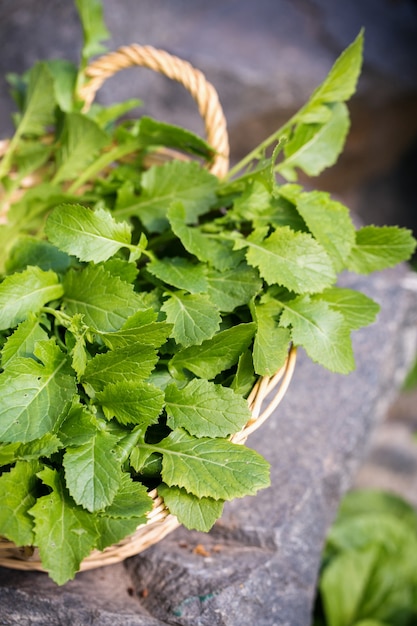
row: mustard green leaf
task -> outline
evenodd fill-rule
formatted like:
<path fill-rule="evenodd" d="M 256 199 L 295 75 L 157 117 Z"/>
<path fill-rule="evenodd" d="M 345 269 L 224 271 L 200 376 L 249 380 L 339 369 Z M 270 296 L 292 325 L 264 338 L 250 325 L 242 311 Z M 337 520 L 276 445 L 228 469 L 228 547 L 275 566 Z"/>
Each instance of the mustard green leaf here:
<path fill-rule="evenodd" d="M 66 356 L 55 343 L 54 339 L 37 342 L 33 353 L 37 360 L 31 358 L 17 357 L 13 359 L 7 368 L 0 376 L 0 396 L 2 400 L 0 408 L 0 440 L 7 442 L 29 442 L 53 431 L 76 392 L 75 380 Z"/>
<path fill-rule="evenodd" d="M 253 364 L 256 374 L 264 376 L 272 376 L 283 366 L 288 355 L 288 351 L 291 338 L 289 329 L 280 327 L 274 317 L 274 312 L 268 304 L 262 304 L 255 307 L 254 310 L 257 327 L 253 349 Z"/>
<path fill-rule="evenodd" d="M 57 471 L 46 468 L 37 474 L 45 484 L 53 489 L 50 493 L 39 498 L 30 511 L 30 515 L 34 518 L 35 538 L 35 544 L 39 549 L 43 566 L 48 572 L 50 576 L 57 584 L 62 585 L 74 577 L 80 566 L 81 561 L 92 551 L 97 540 L 97 531 L 93 516 L 82 508 L 76 505 L 68 493 Z M 59 550 L 59 558 L 56 557 Z"/>
<path fill-rule="evenodd" d="M 249 303 L 252 298 L 255 297 L 262 287 L 262 281 L 257 270 L 243 262 L 233 269 L 227 269 L 221 272 L 211 268 L 207 269 L 207 277 L 208 287 L 207 292 L 210 298 L 222 312 L 231 312 L 239 307 Z"/>
<path fill-rule="evenodd" d="M 162 467 L 162 476 L 163 482 L 170 486 L 182 487 L 198 497 L 209 497 L 219 500 L 228 500 L 247 495 L 254 495 L 258 490 L 269 486 L 269 465 L 266 460 L 254 451 L 244 446 L 232 443 L 225 439 L 195 438 L 180 429 L 173 432 L 166 438 L 157 444 L 141 444 L 137 445 L 163 454 Z"/>
<path fill-rule="evenodd" d="M 183 372 L 188 370 L 197 376 L 202 378 L 211 379 L 215 378 L 218 374 L 234 365 L 238 360 L 240 356 L 248 347 L 252 341 L 255 330 L 255 324 L 251 323 L 243 323 L 219 332 L 210 339 L 205 341 L 199 346 L 190 346 L 181 350 L 171 359 L 169 367 L 172 374 L 180 377 L 184 376 Z"/>
<path fill-rule="evenodd" d="M 45 227 L 45 232 L 50 242 L 63 251 L 78 258 L 82 261 L 91 261 L 98 263 L 105 261 L 118 252 L 121 248 L 130 246 L 131 240 L 130 227 L 127 222 L 117 222 L 108 211 L 101 209 L 92 210 L 80 205 L 61 204 L 52 211 L 47 220 Z"/>
<path fill-rule="evenodd" d="M 224 505 L 224 501 L 207 497 L 199 498 L 183 489 L 173 486 L 169 487 L 163 483 L 158 488 L 158 494 L 163 498 L 165 503 L 172 514 L 176 516 L 179 522 L 187 528 L 196 530 L 202 532 L 208 532 L 212 527 L 216 521 L 222 514 Z"/>
<path fill-rule="evenodd" d="M 346 374 L 353 370 L 355 366 L 349 328 L 343 316 L 340 312 L 331 309 L 325 301 L 312 301 L 307 297 L 303 296 L 285 303 L 285 308 L 279 322 L 282 327 L 290 327 L 292 339 L 295 345 L 303 347 L 311 359 L 332 371 Z"/>
<path fill-rule="evenodd" d="M 116 446 L 119 438 L 102 430 L 97 430 L 88 442 L 76 447 L 69 447 L 64 454 L 63 463 L 66 485 L 72 497 L 76 503 L 91 512 L 103 509 L 111 503 L 121 484 L 122 471 L 119 459 L 116 453 Z"/>
<path fill-rule="evenodd" d="M 37 492 L 37 488 L 39 481 L 36 474 L 41 468 L 40 462 L 36 461 L 18 461 L 15 466 L 0 476 L 0 499 L 1 503 L 0 512 L 0 534 L 19 546 L 32 545 L 34 537 L 33 530 L 33 518 L 27 513 L 36 502 Z"/>
<path fill-rule="evenodd" d="M 380 227 L 371 225 L 362 228 L 357 231 L 356 240 L 347 263 L 348 269 L 359 274 L 368 274 L 375 271 L 379 271 L 396 265 L 401 262 L 409 260 L 416 248 L 417 243 L 410 230 L 405 228 L 401 228 L 394 226 L 384 226 Z"/>
<path fill-rule="evenodd" d="M 196 264 L 182 257 L 168 257 L 161 260 L 154 260 L 146 266 L 148 271 L 166 284 L 171 285 L 179 289 L 185 290 L 191 293 L 200 293 L 206 291 L 208 285 L 205 273 L 205 267 L 201 264 Z"/>
<path fill-rule="evenodd" d="M 236 245 L 247 248 L 246 257 L 249 264 L 258 268 L 261 275 L 270 285 L 277 284 L 297 293 L 311 293 L 319 291 L 334 284 L 336 277 L 330 258 L 320 244 L 310 235 L 306 233 L 296 232 L 287 227 L 278 227 L 272 234 L 265 238 L 258 232 L 243 240 L 237 240 Z"/>
<path fill-rule="evenodd" d="M 36 343 L 39 341 L 44 341 L 48 339 L 48 335 L 44 327 L 41 326 L 41 321 L 47 321 L 43 318 L 29 313 L 28 317 L 24 322 L 20 323 L 14 332 L 7 339 L 1 351 L 1 365 L 4 370 L 15 357 L 28 357 L 33 355 Z"/>
<path fill-rule="evenodd" d="M 164 405 L 164 393 L 157 387 L 148 383 L 137 381 L 127 381 L 125 382 L 117 382 L 106 385 L 102 391 L 96 394 L 97 402 L 102 406 L 105 416 L 109 419 L 116 418 L 119 423 L 138 425 L 143 427 L 144 432 L 150 424 L 156 423 Z"/>
<path fill-rule="evenodd" d="M 64 309 L 68 315 L 82 314 L 86 325 L 103 332 L 111 332 L 119 330 L 130 316 L 134 314 L 137 310 L 143 308 L 140 296 L 133 291 L 133 287 L 116 276 L 112 276 L 101 266 L 90 265 L 80 270 L 71 269 L 65 276 L 63 280 L 64 295 L 63 304 Z"/>
<path fill-rule="evenodd" d="M 380 309 L 380 305 L 366 295 L 355 290 L 345 288 L 335 287 L 324 290 L 323 292 L 312 297 L 312 299 L 325 301 L 332 308 L 340 312 L 343 316 L 347 324 L 352 330 L 361 328 L 374 322 Z"/>
<path fill-rule="evenodd" d="M 168 298 L 161 307 L 161 311 L 165 313 L 167 318 L 167 322 L 172 325 L 172 335 L 177 343 L 186 347 L 192 345 L 201 345 L 203 341 L 211 338 L 220 329 L 221 316 L 218 308 L 207 295 L 197 294 L 189 294 L 179 291 L 174 292 L 170 292 Z"/>
<path fill-rule="evenodd" d="M 252 417 L 246 400 L 230 389 L 206 380 L 194 379 L 184 387 L 178 388 L 176 384 L 171 384 L 165 389 L 166 410 L 168 417 L 167 423 L 172 429 L 183 428 L 192 435 L 200 437 L 226 437 L 242 429 Z"/>
<path fill-rule="evenodd" d="M 44 305 L 53 300 L 58 299 L 63 295 L 63 289 L 59 281 L 57 274 L 51 271 L 44 271 L 35 266 L 31 266 L 24 271 L 7 276 L 0 284 L 0 330 L 16 326 L 27 318 L 32 313 L 37 313 Z"/>

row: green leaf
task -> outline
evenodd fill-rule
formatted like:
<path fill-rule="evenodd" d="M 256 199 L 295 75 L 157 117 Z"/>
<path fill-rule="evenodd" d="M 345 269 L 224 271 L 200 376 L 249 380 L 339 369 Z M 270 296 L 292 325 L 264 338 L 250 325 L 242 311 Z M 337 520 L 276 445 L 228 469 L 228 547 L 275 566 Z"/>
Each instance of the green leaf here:
<path fill-rule="evenodd" d="M 13 359 L 4 373 L 0 375 L 0 396 L 2 400 L 0 411 L 0 440 L 7 442 L 28 442 L 41 437 L 48 432 L 52 432 L 68 404 L 76 392 L 75 381 L 65 355 L 61 351 L 52 338 L 48 341 L 38 341 L 34 350 L 34 355 L 38 359 L 18 357 Z"/>
<path fill-rule="evenodd" d="M 139 525 L 146 523 L 147 519 L 146 515 L 152 508 L 152 500 L 148 494 L 146 488 L 141 483 L 132 481 L 128 474 L 123 473 L 120 489 L 116 494 L 111 505 L 102 512 L 96 515 L 96 524 L 99 534 L 97 546 L 98 550 L 104 550 L 105 548 L 118 542 L 134 532 Z"/>
<path fill-rule="evenodd" d="M 316 191 L 300 194 L 296 202 L 296 208 L 316 240 L 321 244 L 332 260 L 336 271 L 340 272 L 345 268 L 347 259 L 355 242 L 355 228 L 350 217 L 348 209 L 340 203 L 331 199 L 328 193 Z"/>
<path fill-rule="evenodd" d="M 221 272 L 214 269 L 208 269 L 207 273 L 208 289 L 208 293 L 212 302 L 223 312 L 232 312 L 237 308 L 246 304 L 262 289 L 262 282 L 257 271 L 244 262 L 232 269 Z"/>
<path fill-rule="evenodd" d="M 212 303 L 210 299 L 207 295 L 195 294 L 188 294 L 179 291 L 169 293 L 169 297 L 160 308 L 167 315 L 167 322 L 173 325 L 172 331 L 172 335 L 178 343 L 184 346 L 199 345 L 205 340 L 209 339 L 219 330 L 221 319 L 220 313 L 216 305 Z"/>
<path fill-rule="evenodd" d="M 321 293 L 313 297 L 314 300 L 321 300 L 325 302 L 333 309 L 340 312 L 343 316 L 349 328 L 353 330 L 358 329 L 373 323 L 380 309 L 378 304 L 366 295 L 354 290 L 344 288 L 334 287 L 325 290 Z"/>
<path fill-rule="evenodd" d="M 213 148 L 204 140 L 190 131 L 178 126 L 171 125 L 160 121 L 157 121 L 144 115 L 140 120 L 139 127 L 138 140 L 141 146 L 145 147 L 152 146 L 159 146 L 168 147 L 179 150 L 205 158 L 207 160 L 213 157 Z"/>
<path fill-rule="evenodd" d="M 45 232 L 50 242 L 63 251 L 75 256 L 82 261 L 91 261 L 98 263 L 105 261 L 118 252 L 121 248 L 130 246 L 131 238 L 130 226 L 125 222 L 116 222 L 108 211 L 101 209 L 92 210 L 80 205 L 64 205 L 57 206 L 48 217 L 45 228 Z"/>
<path fill-rule="evenodd" d="M 48 339 L 48 335 L 44 329 L 40 324 L 42 318 L 29 314 L 28 319 L 19 325 L 12 335 L 8 337 L 1 351 L 1 365 L 4 370 L 15 357 L 28 357 L 33 355 L 36 343 L 39 341 L 44 341 Z"/>
<path fill-rule="evenodd" d="M 20 236 L 16 243 L 10 252 L 7 262 L 7 271 L 9 274 L 23 270 L 30 266 L 36 266 L 45 271 L 52 270 L 57 273 L 63 273 L 68 270 L 71 264 L 71 258 L 66 254 L 62 252 L 48 242 L 34 237 L 26 236 Z"/>
<path fill-rule="evenodd" d="M 169 257 L 161 260 L 156 259 L 147 265 L 147 269 L 151 274 L 164 282 L 177 288 L 185 290 L 191 293 L 200 293 L 206 291 L 208 285 L 203 265 L 194 263 L 181 257 Z"/>
<path fill-rule="evenodd" d="M 70 446 L 75 447 L 89 442 L 96 433 L 98 428 L 97 418 L 89 411 L 85 405 L 81 404 L 78 396 L 76 401 L 74 401 L 63 421 L 58 432 L 59 437 L 65 447 Z"/>
<path fill-rule="evenodd" d="M 63 464 L 65 471 L 65 478 L 67 487 L 72 497 L 77 504 L 92 512 L 103 509 L 111 503 L 120 486 L 122 473 L 120 462 L 116 452 L 118 437 L 110 434 L 103 430 L 97 430 L 94 436 L 86 443 L 74 448 L 68 448 L 63 458 Z"/>
<path fill-rule="evenodd" d="M 207 262 L 218 270 L 223 271 L 236 267 L 243 259 L 244 255 L 242 252 L 233 250 L 233 242 L 218 236 L 205 234 L 195 227 L 190 227 L 186 225 L 186 212 L 182 202 L 174 202 L 170 207 L 168 213 L 169 222 L 174 233 L 180 240 L 184 247 L 189 253 L 195 255 L 201 262 Z"/>
<path fill-rule="evenodd" d="M 279 227 L 270 235 L 263 240 L 263 233 L 256 233 L 245 240 L 237 240 L 236 245 L 248 248 L 246 257 L 249 264 L 258 268 L 262 277 L 270 284 L 277 284 L 297 293 L 310 293 L 320 291 L 333 283 L 336 278 L 330 259 L 322 247 L 309 234 L 292 231 L 289 227 Z"/>
<path fill-rule="evenodd" d="M 97 532 L 93 516 L 74 503 L 67 492 L 57 472 L 46 467 L 38 475 L 45 484 L 53 489 L 51 493 L 38 499 L 30 511 L 35 521 L 35 545 L 38 546 L 43 566 L 48 572 L 51 578 L 60 586 L 74 577 L 79 568 L 81 561 L 90 554 L 95 545 L 97 538 Z M 59 558 L 56 557 L 59 550 Z"/>
<path fill-rule="evenodd" d="M 186 222 L 193 222 L 213 205 L 216 199 L 216 190 L 218 186 L 218 181 L 216 177 L 208 172 L 196 163 L 177 160 L 173 160 L 161 166 L 153 166 L 142 175 L 142 194 L 130 205 L 123 207 L 116 207 L 115 216 L 137 216 L 148 230 L 152 232 L 161 232 L 169 226 L 167 218 L 168 209 L 172 202 L 180 202 L 184 205 Z"/>
<path fill-rule="evenodd" d="M 33 533 L 33 521 L 28 512 L 35 503 L 36 499 L 37 486 L 38 480 L 36 474 L 40 469 L 40 464 L 36 461 L 20 461 L 9 471 L 3 473 L 0 477 L 0 499 L 1 503 L 0 512 L 0 534 L 19 546 L 32 545 L 34 536 Z"/>
<path fill-rule="evenodd" d="M 32 67 L 28 74 L 29 78 L 27 92 L 22 117 L 19 124 L 17 132 L 19 136 L 26 135 L 33 135 L 40 136 L 44 134 L 47 126 L 51 125 L 54 121 L 54 112 L 56 104 L 54 94 L 53 78 L 47 64 L 43 62 L 39 62 Z"/>
<path fill-rule="evenodd" d="M 313 93 L 310 99 L 308 106 L 320 103 L 330 103 L 348 100 L 355 92 L 358 79 L 361 71 L 364 39 L 363 31 L 361 31 L 353 42 L 342 53 L 336 61 L 324 81 Z"/>
<path fill-rule="evenodd" d="M 110 333 L 99 333 L 105 345 L 112 349 L 126 347 L 134 343 L 149 345 L 155 348 L 159 347 L 165 343 L 171 332 L 172 326 L 164 321 L 162 322 L 156 322 L 156 313 L 151 309 L 147 309 L 142 311 L 138 311 L 130 317 L 127 320 L 120 330 Z"/>
<path fill-rule="evenodd" d="M 224 439 L 195 438 L 180 430 L 172 432 L 169 436 L 157 444 L 139 444 L 140 447 L 162 453 L 163 457 L 162 468 L 162 480 L 169 486 L 183 487 L 188 491 L 199 497 L 208 497 L 227 500 L 254 494 L 258 490 L 269 486 L 269 464 L 257 453 L 247 448 Z"/>
<path fill-rule="evenodd" d="M 307 297 L 300 297 L 285 303 L 285 309 L 280 319 L 280 326 L 291 328 L 291 335 L 295 345 L 302 346 L 312 360 L 322 365 L 332 371 L 346 374 L 353 370 L 355 366 L 349 328 L 340 312 L 331 309 L 324 301 L 312 301 Z"/>
<path fill-rule="evenodd" d="M 240 324 L 218 333 L 212 338 L 206 341 L 200 346 L 191 346 L 180 351 L 172 358 L 169 366 L 173 376 L 177 373 L 181 378 L 183 370 L 188 370 L 197 376 L 203 378 L 212 379 L 223 371 L 233 366 L 238 360 L 241 354 L 247 349 L 251 342 L 255 331 L 255 326 L 252 322 L 245 324 Z"/>
<path fill-rule="evenodd" d="M 253 349 L 253 364 L 256 374 L 263 376 L 272 376 L 283 366 L 288 355 L 288 351 L 291 337 L 288 329 L 280 327 L 274 318 L 274 311 L 266 304 L 254 307 L 255 317 L 257 324 L 257 329 Z"/>
<path fill-rule="evenodd" d="M 224 505 L 224 501 L 206 497 L 200 499 L 194 495 L 189 493 L 184 489 L 176 487 L 168 487 L 162 483 L 158 488 L 158 493 L 163 499 L 171 513 L 177 517 L 178 521 L 188 529 L 194 529 L 201 532 L 208 532 L 214 524 L 217 519 L 221 517 Z"/>
<path fill-rule="evenodd" d="M 164 393 L 158 388 L 151 384 L 137 381 L 129 381 L 127 382 L 118 382 L 110 384 L 104 387 L 103 391 L 96 394 L 96 399 L 102 406 L 105 416 L 109 419 L 115 417 L 120 424 L 132 424 L 141 426 L 144 432 L 149 425 L 156 423 L 164 405 Z"/>
<path fill-rule="evenodd" d="M 24 461 L 39 460 L 40 457 L 49 457 L 63 447 L 62 443 L 56 435 L 51 433 L 47 433 L 40 438 L 25 444 L 15 443 L 4 444 L 0 445 L 0 466 L 14 463 L 17 461 Z"/>
<path fill-rule="evenodd" d="M 295 168 L 299 168 L 310 176 L 317 176 L 325 169 L 335 164 L 344 146 L 348 131 L 350 126 L 348 109 L 344 103 L 338 103 L 331 106 L 331 118 L 323 124 L 300 124 L 296 129 L 292 137 L 284 147 L 285 159 L 277 165 L 276 170 L 289 181 L 297 181 L 297 174 Z"/>
<path fill-rule="evenodd" d="M 233 390 L 206 380 L 199 380 L 195 379 L 180 389 L 174 384 L 169 385 L 165 390 L 166 410 L 168 417 L 167 423 L 172 429 L 184 428 L 192 435 L 199 437 L 226 437 L 241 430 L 251 418 L 251 413 L 245 399 L 237 395 Z"/>
<path fill-rule="evenodd" d="M 55 97 L 58 105 L 62 111 L 69 112 L 74 108 L 74 97 L 77 74 L 77 67 L 72 63 L 66 60 L 60 59 L 52 59 L 47 61 L 47 66 L 53 76 Z"/>
<path fill-rule="evenodd" d="M 101 266 L 94 266 L 90 265 L 81 270 L 70 270 L 63 279 L 64 295 L 64 310 L 71 316 L 83 313 L 85 324 L 100 331 L 111 332 L 119 330 L 130 316 L 134 314 L 137 310 L 143 308 L 140 296 L 133 291 L 133 287 L 116 277 L 111 275 Z"/>
<path fill-rule="evenodd" d="M 0 285 L 0 330 L 16 326 L 20 322 L 24 321 L 32 313 L 37 313 L 45 304 L 62 296 L 63 292 L 62 286 L 59 282 L 58 277 L 53 271 L 44 271 L 37 267 L 28 267 L 26 270 L 6 277 Z"/>
<path fill-rule="evenodd" d="M 82 26 L 84 43 L 83 43 L 82 57 L 84 64 L 92 56 L 102 53 L 105 49 L 101 42 L 110 38 L 110 34 L 107 29 L 103 17 L 103 8 L 101 0 L 75 0 Z"/>
<path fill-rule="evenodd" d="M 347 266 L 349 270 L 361 274 L 368 274 L 375 271 L 379 271 L 396 265 L 401 262 L 408 260 L 416 249 L 416 241 L 410 230 L 393 226 L 385 226 L 379 227 L 370 225 L 363 227 L 357 232 L 356 241 L 349 258 Z"/>
<path fill-rule="evenodd" d="M 95 158 L 99 151 L 109 143 L 109 137 L 94 121 L 79 113 L 68 113 L 65 118 L 64 124 L 60 140 L 60 146 L 57 152 L 57 169 L 52 182 L 55 184 L 76 178 Z"/>
<path fill-rule="evenodd" d="M 125 347 L 115 349 L 103 354 L 98 354 L 90 360 L 87 365 L 81 381 L 90 385 L 97 391 L 103 390 L 108 384 L 141 381 L 147 378 L 153 369 L 158 359 L 155 349 L 151 346 L 138 343 L 132 343 Z"/>

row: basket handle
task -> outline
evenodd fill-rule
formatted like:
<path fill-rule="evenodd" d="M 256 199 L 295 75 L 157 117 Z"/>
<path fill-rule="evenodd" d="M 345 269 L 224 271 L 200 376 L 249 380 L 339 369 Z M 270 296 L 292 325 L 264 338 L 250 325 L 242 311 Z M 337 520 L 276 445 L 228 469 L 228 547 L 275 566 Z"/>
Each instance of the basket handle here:
<path fill-rule="evenodd" d="M 88 82 L 80 88 L 78 96 L 85 102 L 85 109 L 89 108 L 98 90 L 106 79 L 123 69 L 137 65 L 154 70 L 183 85 L 193 98 L 198 106 L 199 112 L 204 121 L 207 140 L 216 153 L 209 167 L 211 172 L 221 178 L 227 174 L 229 165 L 229 145 L 225 117 L 215 88 L 207 80 L 201 71 L 195 68 L 188 62 L 170 54 L 166 51 L 147 46 L 133 44 L 118 49 L 97 59 L 88 65 L 85 72 Z"/>

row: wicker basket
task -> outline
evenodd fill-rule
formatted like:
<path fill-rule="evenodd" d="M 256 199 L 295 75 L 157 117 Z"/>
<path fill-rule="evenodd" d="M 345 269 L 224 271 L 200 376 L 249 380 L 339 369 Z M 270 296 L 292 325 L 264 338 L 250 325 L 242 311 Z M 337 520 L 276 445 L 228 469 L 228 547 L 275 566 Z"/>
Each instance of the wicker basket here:
<path fill-rule="evenodd" d="M 229 146 L 225 118 L 215 89 L 206 79 L 202 73 L 187 62 L 158 49 L 152 47 L 133 44 L 99 58 L 86 69 L 86 75 L 89 80 L 80 90 L 79 94 L 87 110 L 94 99 L 96 93 L 106 79 L 122 69 L 134 66 L 146 67 L 162 74 L 182 84 L 193 97 L 205 124 L 206 137 L 214 152 L 214 156 L 208 167 L 211 172 L 219 177 L 225 176 L 229 166 Z M 178 521 L 169 511 L 154 489 L 151 493 L 154 505 L 148 516 L 147 523 L 138 527 L 134 534 L 100 552 L 95 550 L 81 562 L 80 571 L 91 569 L 118 562 L 141 552 L 162 539 L 180 525 Z M 296 352 L 295 347 L 290 347 L 287 359 L 283 367 L 273 377 L 262 377 L 255 384 L 248 398 L 248 402 L 252 415 L 251 419 L 243 429 L 230 438 L 233 443 L 244 444 L 248 436 L 260 426 L 275 410 L 284 396 L 291 380 L 295 364 Z M 0 537 L 0 566 L 16 569 L 44 571 L 37 549 L 32 547 L 18 547 L 12 542 Z M 172 151 L 163 148 L 150 157 L 152 163 L 179 156 Z M 23 181 L 22 187 L 31 187 L 37 183 L 36 176 Z M 0 158 L 5 151 L 8 141 L 0 142 Z M 6 215 L 0 216 L 4 222 Z"/>

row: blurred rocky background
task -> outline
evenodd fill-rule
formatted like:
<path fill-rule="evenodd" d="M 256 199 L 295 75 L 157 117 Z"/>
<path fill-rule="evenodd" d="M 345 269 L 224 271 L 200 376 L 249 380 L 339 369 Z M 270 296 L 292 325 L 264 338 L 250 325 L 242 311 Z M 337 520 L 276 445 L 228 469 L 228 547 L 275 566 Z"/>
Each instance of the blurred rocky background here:
<path fill-rule="evenodd" d="M 365 61 L 357 92 L 350 104 L 352 123 L 346 149 L 338 164 L 312 183 L 329 191 L 349 206 L 364 223 L 407 225 L 417 233 L 417 1 L 407 0 L 210 0 L 104 0 L 105 16 L 112 38 L 108 43 L 109 50 L 134 42 L 162 47 L 199 67 L 218 90 L 229 125 L 232 160 L 240 158 L 289 118 L 320 83 L 341 51 L 365 28 Z M 310 410 L 314 406 L 312 444 L 302 461 L 294 457 L 300 465 L 298 476 L 287 475 L 285 483 L 297 480 L 302 503 L 283 503 L 293 527 L 281 525 L 286 514 L 277 515 L 277 535 L 288 532 L 287 547 L 291 566 L 298 558 L 300 569 L 280 587 L 288 602 L 307 615 L 314 583 L 311 574 L 303 580 L 301 555 L 307 548 L 302 541 L 321 543 L 328 516 L 320 513 L 320 506 L 335 511 L 338 496 L 350 485 L 392 488 L 417 506 L 417 445 L 412 437 L 417 428 L 417 392 L 400 393 L 400 384 L 415 349 L 415 335 L 401 323 L 413 313 L 400 285 L 405 272 L 393 272 L 388 279 L 376 278 L 373 287 L 387 298 L 382 330 L 358 336 L 357 350 L 363 352 L 365 366 L 346 387 L 330 376 L 325 407 L 322 393 L 317 391 L 319 376 L 305 386 L 293 384 L 300 397 L 289 399 L 289 408 Z M 24 71 L 39 59 L 60 57 L 78 61 L 81 37 L 77 15 L 70 0 L 0 0 L 0 137 L 10 136 L 12 106 L 4 74 Z M 120 101 L 127 97 L 141 97 L 146 114 L 202 132 L 202 125 L 190 96 L 181 87 L 147 70 L 134 68 L 109 80 L 98 96 L 103 102 Z M 218 620 L 201 608 L 203 602 L 196 591 L 196 606 L 189 603 L 182 619 L 180 615 L 164 618 L 161 606 L 149 612 L 171 624 L 251 624 L 249 598 L 253 598 L 255 576 L 241 573 L 242 580 L 231 581 L 232 562 L 225 560 L 223 576 L 233 583 Z M 143 567 L 157 571 L 162 558 L 172 580 L 177 580 L 179 563 L 190 580 L 209 577 L 210 564 L 198 569 L 192 558 L 174 557 L 179 544 L 169 540 L 165 552 L 152 549 L 144 560 L 133 560 L 130 569 Z M 307 624 L 300 618 L 289 617 L 281 603 L 281 615 L 265 617 L 255 611 L 259 626 Z M 346 425 L 334 430 L 334 456 L 323 457 L 332 438 L 320 430 L 325 422 L 332 429 L 329 411 L 339 412 Z M 282 452 L 289 451 L 294 442 L 294 427 L 300 451 L 306 425 L 296 421 Z M 22 590 L 31 587 L 34 579 L 5 573 L 2 579 Z M 96 594 L 96 581 L 111 575 L 104 572 L 98 578 L 88 574 L 70 589 L 91 582 L 92 595 Z M 113 613 L 107 619 L 103 611 L 94 622 L 94 605 L 88 618 L 93 623 L 118 623 Z M 21 624 L 31 610 L 22 607 L 6 624 Z M 163 624 L 147 615 L 119 623 L 139 624 Z M 309 491 L 317 489 L 324 502 L 303 496 Z M 10 594 L 8 607 L 27 597 Z M 48 582 L 42 582 L 45 602 L 50 604 Z M 248 606 L 248 621 L 242 621 L 241 602 Z M 317 566 L 318 554 L 312 553 L 304 561 Z M 225 537 L 221 525 L 211 542 Z M 62 592 L 64 610 L 72 592 Z M 412 293 L 417 290 L 412 278 L 406 276 Z M 77 613 L 71 624 L 85 624 Z M 224 520 L 233 524 L 233 507 Z M 251 531 L 240 537 L 247 547 Z M 245 546 L 237 557 L 244 563 Z M 266 581 L 260 578 L 258 593 Z M 338 458 L 346 465 L 337 469 Z M 49 610 L 60 612 L 52 602 Z M 392 351 L 405 350 L 406 357 Z M 46 603 L 39 612 L 46 616 Z M 126 576 L 117 567 L 116 576 Z M 125 612 L 131 606 L 126 596 Z M 337 473 L 347 471 L 345 480 Z M 166 577 L 157 584 L 168 585 Z M 397 343 L 393 335 L 402 335 Z"/>

